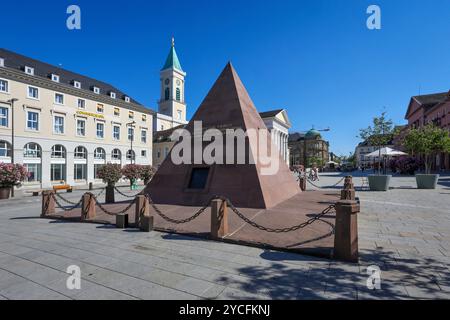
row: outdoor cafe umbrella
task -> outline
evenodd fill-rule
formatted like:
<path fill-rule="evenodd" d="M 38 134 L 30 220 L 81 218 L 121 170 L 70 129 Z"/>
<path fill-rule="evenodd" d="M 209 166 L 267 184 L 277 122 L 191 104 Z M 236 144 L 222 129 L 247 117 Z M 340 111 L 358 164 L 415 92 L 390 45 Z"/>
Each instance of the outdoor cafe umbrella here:
<path fill-rule="evenodd" d="M 387 157 L 392 156 L 398 156 L 407 155 L 407 153 L 387 147 L 384 147 L 380 149 L 366 155 L 364 156 L 373 158 L 383 156 Z"/>
<path fill-rule="evenodd" d="M 393 156 L 398 156 L 407 155 L 407 153 L 387 147 L 383 147 L 383 148 L 377 150 L 373 152 L 366 155 L 365 156 L 370 158 L 383 157 L 383 159 L 386 160 L 386 158 Z M 385 160 L 384 162 L 384 174 L 386 170 L 386 169 Z"/>

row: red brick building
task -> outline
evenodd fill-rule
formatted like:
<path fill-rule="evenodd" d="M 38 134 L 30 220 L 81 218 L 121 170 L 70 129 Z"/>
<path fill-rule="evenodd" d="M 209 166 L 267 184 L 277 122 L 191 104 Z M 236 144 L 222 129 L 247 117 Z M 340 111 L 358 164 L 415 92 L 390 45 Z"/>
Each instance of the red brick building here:
<path fill-rule="evenodd" d="M 450 132 L 450 92 L 445 93 L 440 93 L 425 95 L 415 96 L 411 98 L 405 118 L 408 122 L 408 127 L 419 127 L 433 122 L 437 126 L 446 129 Z M 433 167 L 437 170 L 450 170 L 450 157 L 448 153 L 446 154 L 441 154 L 436 157 Z"/>

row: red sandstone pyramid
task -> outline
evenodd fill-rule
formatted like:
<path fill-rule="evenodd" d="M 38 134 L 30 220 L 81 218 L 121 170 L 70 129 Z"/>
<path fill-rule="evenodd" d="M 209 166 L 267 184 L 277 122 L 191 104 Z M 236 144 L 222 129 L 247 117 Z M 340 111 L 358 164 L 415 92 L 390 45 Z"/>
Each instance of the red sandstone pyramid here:
<path fill-rule="evenodd" d="M 270 208 L 288 199 L 301 192 L 298 185 L 288 167 L 278 152 L 274 153 L 278 159 L 278 170 L 276 174 L 268 175 L 262 174 L 263 165 L 258 161 L 254 164 L 247 162 L 243 164 L 174 164 L 171 159 L 173 148 L 145 189 L 156 203 L 195 206 L 204 206 L 213 195 L 219 195 L 227 197 L 236 207 L 261 208 Z M 240 128 L 245 131 L 249 129 L 266 129 L 265 125 L 231 63 L 228 63 L 185 129 L 192 134 L 194 130 L 194 121 L 202 121 L 203 130 L 213 128 L 225 129 L 226 128 Z M 258 142 L 246 140 L 246 155 L 250 152 L 254 155 L 258 148 Z M 269 150 L 276 148 L 273 144 L 267 131 L 267 142 Z M 209 143 L 202 143 L 204 148 Z"/>

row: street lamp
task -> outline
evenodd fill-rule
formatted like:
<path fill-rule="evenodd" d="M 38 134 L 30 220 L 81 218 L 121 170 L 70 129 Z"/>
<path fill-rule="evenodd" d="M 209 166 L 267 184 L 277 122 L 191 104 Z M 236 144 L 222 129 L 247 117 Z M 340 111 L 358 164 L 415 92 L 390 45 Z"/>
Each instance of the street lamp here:
<path fill-rule="evenodd" d="M 137 122 L 133 121 L 129 123 L 127 123 L 127 128 L 128 126 L 132 128 L 133 128 L 133 130 L 130 141 L 131 145 L 131 164 L 133 164 L 133 160 L 134 156 L 133 151 L 133 142 L 135 134 L 134 131 L 134 127 L 136 123 Z"/>
<path fill-rule="evenodd" d="M 17 98 L 13 98 L 7 101 L 10 105 L 11 107 L 11 129 L 12 127 L 11 134 L 11 162 L 13 165 L 15 161 L 14 156 L 14 149 L 15 151 L 14 145 L 15 147 L 14 132 L 15 128 L 14 127 L 14 103 L 19 100 Z M 14 186 L 12 186 L 11 191 L 11 197 L 14 197 Z"/>

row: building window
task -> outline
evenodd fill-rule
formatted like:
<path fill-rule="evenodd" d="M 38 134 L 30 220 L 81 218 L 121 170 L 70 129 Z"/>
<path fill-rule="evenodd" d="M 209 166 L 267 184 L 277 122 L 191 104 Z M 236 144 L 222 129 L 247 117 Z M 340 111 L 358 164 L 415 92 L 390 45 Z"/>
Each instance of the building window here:
<path fill-rule="evenodd" d="M 141 157 L 147 158 L 145 157 L 147 157 L 147 153 L 146 150 L 142 150 L 141 153 Z"/>
<path fill-rule="evenodd" d="M 85 100 L 83 99 L 78 99 L 78 108 L 81 109 L 85 109 Z"/>
<path fill-rule="evenodd" d="M 147 117 L 146 116 L 145 114 L 142 114 L 142 122 L 146 122 Z"/>
<path fill-rule="evenodd" d="M 161 131 L 165 130 L 164 129 L 164 125 L 161 125 L 160 128 Z"/>
<path fill-rule="evenodd" d="M 114 92 L 110 92 L 110 97 L 114 99 L 116 98 L 116 93 Z"/>
<path fill-rule="evenodd" d="M 63 105 L 64 103 L 64 95 L 59 93 L 55 93 L 55 103 L 58 104 Z"/>
<path fill-rule="evenodd" d="M 133 111 L 129 111 L 129 119 L 134 119 L 134 112 Z"/>
<path fill-rule="evenodd" d="M 113 139 L 116 140 L 120 140 L 120 126 L 115 125 L 117 126 L 113 126 Z"/>
<path fill-rule="evenodd" d="M 94 86 L 92 89 L 94 93 L 99 94 L 100 94 L 100 89 L 99 88 Z"/>
<path fill-rule="evenodd" d="M 52 147 L 51 154 L 51 158 L 54 158 L 61 159 L 66 157 L 66 151 L 64 147 L 65 146 L 59 145 L 55 145 Z"/>
<path fill-rule="evenodd" d="M 121 151 L 118 149 L 114 149 L 111 154 L 111 158 L 114 160 L 121 160 Z"/>
<path fill-rule="evenodd" d="M 38 88 L 30 86 L 28 86 L 28 98 L 35 99 L 39 99 L 39 92 Z"/>
<path fill-rule="evenodd" d="M 59 82 L 60 80 L 60 79 L 59 75 L 53 74 L 51 76 L 51 80 L 55 82 Z"/>
<path fill-rule="evenodd" d="M 99 160 L 106 160 L 106 154 L 104 149 L 102 148 L 96 148 L 94 151 L 94 159 Z"/>
<path fill-rule="evenodd" d="M 147 131 L 145 130 L 141 130 L 141 141 L 142 143 L 146 143 L 147 141 Z"/>
<path fill-rule="evenodd" d="M 79 146 L 75 148 L 74 154 L 74 158 L 77 159 L 87 159 L 87 152 L 86 148 L 82 147 L 83 146 Z"/>
<path fill-rule="evenodd" d="M 25 73 L 30 75 L 34 75 L 34 68 L 26 66 L 25 67 Z"/>
<path fill-rule="evenodd" d="M 5 107 L 0 107 L 0 126 L 3 127 L 8 127 L 8 122 L 9 118 L 8 113 L 9 115 L 9 109 Z"/>
<path fill-rule="evenodd" d="M 0 67 L 4 67 L 4 59 L 2 58 L 0 58 Z"/>
<path fill-rule="evenodd" d="M 128 150 L 126 154 L 126 159 L 129 160 L 133 160 L 134 162 L 135 158 L 135 154 L 134 150 Z"/>
<path fill-rule="evenodd" d="M 85 136 L 86 130 L 86 126 L 85 128 L 86 122 L 86 121 L 82 119 L 77 119 L 77 135 L 80 136 Z"/>
<path fill-rule="evenodd" d="M 181 92 L 179 88 L 176 88 L 176 99 L 177 101 L 181 101 Z"/>
<path fill-rule="evenodd" d="M 39 145 L 35 143 L 29 143 L 25 145 L 24 150 L 24 158 L 41 158 L 41 149 Z"/>
<path fill-rule="evenodd" d="M 51 181 L 65 181 L 66 179 L 66 165 L 64 164 L 51 164 Z"/>
<path fill-rule="evenodd" d="M 177 110 L 177 114 L 178 120 L 181 120 L 182 118 L 182 111 L 181 110 Z"/>
<path fill-rule="evenodd" d="M 0 157 L 11 157 L 11 145 L 6 141 L 0 141 Z"/>
<path fill-rule="evenodd" d="M 87 180 L 87 164 L 74 164 L 74 180 Z"/>
<path fill-rule="evenodd" d="M 97 179 L 101 179 L 98 176 L 98 170 L 103 166 L 105 165 L 103 164 L 94 164 L 94 178 Z"/>
<path fill-rule="evenodd" d="M 77 81 L 73 81 L 73 86 L 76 88 L 80 89 L 81 87 L 81 83 Z"/>
<path fill-rule="evenodd" d="M 166 147 L 164 149 L 164 158 L 166 158 L 169 153 L 169 149 L 170 148 Z"/>
<path fill-rule="evenodd" d="M 134 128 L 128 128 L 128 141 L 134 141 Z"/>
<path fill-rule="evenodd" d="M 114 110 L 114 116 L 118 116 L 116 117 L 120 116 L 120 108 L 115 107 Z"/>
<path fill-rule="evenodd" d="M 54 116 L 54 133 L 57 134 L 64 134 L 64 117 L 62 116 Z"/>
<path fill-rule="evenodd" d="M 170 90 L 171 89 L 167 88 L 165 90 L 165 99 L 166 101 L 170 99 Z"/>
<path fill-rule="evenodd" d="M 0 80 L 0 92 L 9 93 L 9 85 L 8 81 L 1 79 Z"/>
<path fill-rule="evenodd" d="M 33 163 L 25 163 L 24 165 L 28 172 L 28 176 L 26 180 L 28 182 L 40 182 L 41 180 L 41 164 Z"/>
<path fill-rule="evenodd" d="M 130 98 L 127 96 L 125 96 L 124 100 L 125 98 L 125 102 L 129 103 L 130 102 Z"/>
<path fill-rule="evenodd" d="M 103 139 L 104 137 L 104 124 L 99 122 L 96 125 L 96 130 L 97 138 Z"/>
<path fill-rule="evenodd" d="M 97 113 L 102 113 L 104 112 L 104 108 L 103 104 L 97 104 Z"/>
<path fill-rule="evenodd" d="M 27 129 L 29 130 L 38 131 L 39 129 L 39 113 L 37 112 L 28 111 L 27 114 Z"/>

